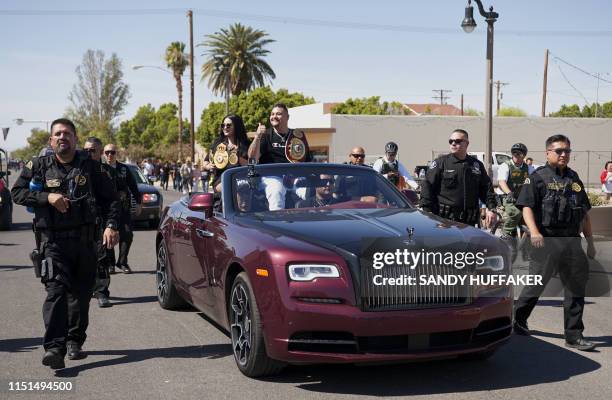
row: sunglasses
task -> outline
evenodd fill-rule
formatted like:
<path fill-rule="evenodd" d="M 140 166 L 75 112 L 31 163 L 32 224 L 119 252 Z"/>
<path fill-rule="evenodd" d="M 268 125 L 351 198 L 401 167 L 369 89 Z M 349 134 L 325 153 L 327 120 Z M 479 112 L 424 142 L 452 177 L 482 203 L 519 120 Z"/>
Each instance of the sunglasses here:
<path fill-rule="evenodd" d="M 96 152 L 95 148 L 88 148 L 83 150 L 87 151 L 86 152 L 90 153 L 94 153 Z"/>
<path fill-rule="evenodd" d="M 566 155 L 570 155 L 572 151 L 570 148 L 559 148 L 557 149 L 549 149 L 549 151 L 554 151 L 557 155 L 561 155 L 565 153 Z"/>
<path fill-rule="evenodd" d="M 230 123 L 226 124 L 221 124 L 221 127 L 224 128 L 230 128 L 234 125 Z"/>
<path fill-rule="evenodd" d="M 466 141 L 463 139 L 449 139 L 448 141 L 449 145 L 458 144 L 464 143 Z"/>
<path fill-rule="evenodd" d="M 115 155 L 116 153 L 116 151 L 105 151 L 104 154 L 107 155 Z"/>
<path fill-rule="evenodd" d="M 351 154 L 352 157 L 357 158 L 365 158 L 365 154 Z"/>

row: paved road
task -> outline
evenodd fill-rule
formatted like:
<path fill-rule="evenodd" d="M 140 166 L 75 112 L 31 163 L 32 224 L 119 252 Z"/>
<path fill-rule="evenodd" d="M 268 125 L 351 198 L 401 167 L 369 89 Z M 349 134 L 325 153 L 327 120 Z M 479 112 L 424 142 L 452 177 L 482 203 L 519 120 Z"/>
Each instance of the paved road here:
<path fill-rule="evenodd" d="M 609 399 L 612 386 L 612 339 L 611 298 L 591 298 L 587 306 L 585 320 L 588 335 L 600 344 L 596 352 L 584 353 L 567 349 L 563 346 L 561 302 L 557 300 L 541 301 L 529 323 L 538 332 L 533 338 L 515 337 L 490 360 L 483 362 L 450 361 L 384 366 L 312 366 L 290 367 L 280 376 L 263 380 L 252 380 L 241 375 L 234 364 L 228 337 L 194 310 L 178 312 L 164 311 L 156 304 L 154 230 L 140 230 L 136 232 L 130 260 L 134 275 L 113 275 L 111 286 L 112 308 L 101 309 L 92 301 L 89 335 L 85 348 L 89 355 L 85 360 L 67 362 L 67 368 L 55 373 L 40 364 L 43 327 L 41 307 L 45 291 L 33 275 L 27 256 L 34 243 L 28 222 L 32 217 L 21 207 L 15 207 L 16 231 L 0 232 L 0 302 L 3 306 L 0 317 L 0 398 L 41 398 L 39 394 L 8 392 L 9 381 L 70 381 L 75 388 L 61 398 L 74 399 L 283 399 L 354 398 L 358 396 L 464 399 Z M 598 245 L 610 257 L 612 241 L 599 241 Z M 165 192 L 166 203 L 178 197 L 175 193 Z"/>

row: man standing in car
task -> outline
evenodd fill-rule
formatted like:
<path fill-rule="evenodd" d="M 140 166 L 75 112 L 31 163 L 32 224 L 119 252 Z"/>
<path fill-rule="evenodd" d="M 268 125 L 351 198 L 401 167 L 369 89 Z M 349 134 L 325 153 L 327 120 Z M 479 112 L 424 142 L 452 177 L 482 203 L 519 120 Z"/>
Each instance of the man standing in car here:
<path fill-rule="evenodd" d="M 113 144 L 107 144 L 104 148 L 104 152 L 109 166 L 115 169 L 116 173 L 116 178 L 118 191 L 121 203 L 121 217 L 119 223 L 120 242 L 119 245 L 119 256 L 116 263 L 116 267 L 124 273 L 130 274 L 132 271 L 128 263 L 128 255 L 133 239 L 133 225 L 131 215 L 131 195 L 136 203 L 136 215 L 140 215 L 142 199 L 135 179 L 129 169 L 128 166 L 117 161 L 117 147 Z M 114 273 L 114 268 L 111 268 L 111 273 Z M 114 258 L 114 249 L 112 257 Z"/>
<path fill-rule="evenodd" d="M 295 162 L 307 162 L 313 160 L 304 133 L 298 130 L 288 129 L 289 115 L 287 105 L 278 103 L 273 106 L 269 119 L 271 127 L 267 129 L 264 125 L 259 124 L 256 136 L 248 150 L 248 159 L 261 164 Z M 278 210 L 285 208 L 285 199 L 286 189 L 283 183 L 282 177 L 263 177 L 262 182 L 268 201 L 270 211 Z"/>

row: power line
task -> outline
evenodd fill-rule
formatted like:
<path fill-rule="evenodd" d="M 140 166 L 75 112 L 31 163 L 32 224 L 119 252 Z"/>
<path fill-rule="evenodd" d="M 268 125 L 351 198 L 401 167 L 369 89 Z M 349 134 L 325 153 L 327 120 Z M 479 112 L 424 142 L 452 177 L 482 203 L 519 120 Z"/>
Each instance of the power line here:
<path fill-rule="evenodd" d="M 584 99 L 586 105 L 588 105 L 589 102 L 582 92 L 580 91 L 572 84 L 563 71 L 560 65 L 556 61 L 554 58 L 553 60 L 557 66 L 561 74 L 568 84 Z"/>
<path fill-rule="evenodd" d="M 440 105 L 442 105 L 446 104 L 446 99 L 447 101 L 450 97 L 449 96 L 445 96 L 445 93 L 449 93 L 453 91 L 452 90 L 442 89 L 436 89 L 431 91 L 438 93 L 439 91 L 440 95 L 438 96 L 432 96 L 432 98 L 437 99 L 439 99 L 440 103 Z"/>
<path fill-rule="evenodd" d="M 226 18 L 237 18 L 277 23 L 349 29 L 417 33 L 440 34 L 455 34 L 460 30 L 457 28 L 434 28 L 418 26 L 379 24 L 346 21 L 311 19 L 282 16 L 276 16 L 209 9 L 193 8 L 193 12 L 204 16 Z M 0 10 L 0 15 L 15 16 L 94 16 L 149 15 L 183 15 L 188 9 L 176 8 L 161 8 L 159 9 L 82 9 L 60 10 L 30 10 L 24 9 Z M 612 30 L 504 30 L 496 30 L 496 35 L 535 36 L 574 37 L 580 36 L 585 37 L 612 37 Z"/>
<path fill-rule="evenodd" d="M 581 68 L 555 55 L 553 57 L 554 60 L 562 61 L 561 62 L 581 72 L 594 78 L 608 83 L 612 83 L 612 81 L 601 78 L 598 74 L 592 73 Z"/>

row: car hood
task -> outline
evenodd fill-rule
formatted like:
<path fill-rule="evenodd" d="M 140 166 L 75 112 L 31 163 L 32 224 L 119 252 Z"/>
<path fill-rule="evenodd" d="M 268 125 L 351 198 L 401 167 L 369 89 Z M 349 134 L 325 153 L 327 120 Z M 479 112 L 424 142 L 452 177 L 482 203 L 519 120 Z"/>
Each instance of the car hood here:
<path fill-rule="evenodd" d="M 494 251 L 502 248 L 499 239 L 485 232 L 464 224 L 451 222 L 431 214 L 414 209 L 323 209 L 278 211 L 273 213 L 260 214 L 257 218 L 240 219 L 250 225 L 256 225 L 259 229 L 322 245 L 340 248 L 357 256 L 374 240 L 387 240 L 391 246 L 396 241 L 413 247 L 454 249 L 455 250 L 482 249 L 487 248 Z"/>

